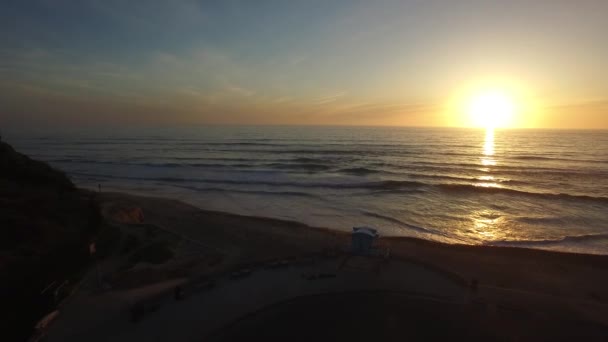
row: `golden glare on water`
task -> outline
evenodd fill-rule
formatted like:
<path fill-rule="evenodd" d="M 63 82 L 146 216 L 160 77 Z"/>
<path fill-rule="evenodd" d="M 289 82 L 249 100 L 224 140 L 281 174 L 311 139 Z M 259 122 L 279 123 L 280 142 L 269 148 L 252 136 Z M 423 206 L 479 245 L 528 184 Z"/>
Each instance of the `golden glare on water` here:
<path fill-rule="evenodd" d="M 488 90 L 475 94 L 469 101 L 467 110 L 472 126 L 490 129 L 511 126 L 515 112 L 515 105 L 513 99 L 506 92 L 499 90 Z"/>
<path fill-rule="evenodd" d="M 474 237 L 483 240 L 495 240 L 501 238 L 505 233 L 502 226 L 505 224 L 505 218 L 498 213 L 487 209 L 475 211 L 470 214 L 470 218 L 472 222 L 472 226 L 470 227 L 470 231 Z M 473 185 L 484 188 L 501 188 L 495 176 L 490 175 L 491 167 L 497 165 L 495 157 L 495 133 L 493 128 L 487 128 L 486 131 L 481 153 L 481 164 L 485 167 L 480 170 L 486 174 L 477 178 L 478 182 Z"/>
<path fill-rule="evenodd" d="M 479 210 L 471 213 L 471 219 L 473 224 L 471 228 L 471 233 L 478 238 L 485 240 L 495 240 L 504 236 L 506 232 L 502 230 L 506 219 L 500 214 L 487 210 Z"/>
<path fill-rule="evenodd" d="M 494 130 L 492 129 L 487 129 L 486 132 L 484 143 L 484 150 L 483 154 L 486 156 L 493 156 L 495 152 L 494 147 Z"/>
<path fill-rule="evenodd" d="M 486 131 L 483 149 L 481 161 L 482 165 L 487 167 L 491 166 L 495 166 L 497 163 L 493 157 L 495 153 L 494 144 L 494 130 L 489 127 Z M 484 169 L 485 172 L 489 172 L 489 169 Z"/>

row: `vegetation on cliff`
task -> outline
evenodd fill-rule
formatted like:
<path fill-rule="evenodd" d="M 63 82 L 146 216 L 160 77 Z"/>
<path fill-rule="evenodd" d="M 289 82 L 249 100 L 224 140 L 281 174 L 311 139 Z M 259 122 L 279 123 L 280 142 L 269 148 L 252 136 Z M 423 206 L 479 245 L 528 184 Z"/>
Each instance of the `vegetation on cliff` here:
<path fill-rule="evenodd" d="M 94 195 L 77 189 L 65 174 L 42 162 L 34 160 L 16 151 L 7 143 L 0 141 L 0 299 L 3 304 L 1 324 L 4 338 L 17 341 L 27 339 L 38 319 L 55 308 L 57 304 L 81 276 L 91 260 L 88 249 L 89 243 L 99 229 L 102 220 Z"/>

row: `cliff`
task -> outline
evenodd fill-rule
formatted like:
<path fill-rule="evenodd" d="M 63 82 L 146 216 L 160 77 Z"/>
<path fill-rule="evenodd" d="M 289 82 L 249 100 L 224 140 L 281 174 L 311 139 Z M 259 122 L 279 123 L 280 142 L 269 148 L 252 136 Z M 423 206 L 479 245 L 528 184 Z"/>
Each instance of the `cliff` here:
<path fill-rule="evenodd" d="M 88 252 L 88 243 L 98 230 L 101 223 L 101 217 L 93 194 L 78 190 L 65 174 L 40 161 L 34 160 L 16 151 L 7 143 L 0 141 L 0 300 L 3 304 L 2 317 L 0 321 L 0 329 L 3 333 L 2 340 L 18 341 L 27 339 L 36 321 L 48 312 L 53 310 L 58 301 L 73 284 L 77 283 L 79 276 L 91 261 Z M 47 291 L 43 291 L 49 284 L 63 284 L 62 291 L 55 291 L 52 285 Z"/>

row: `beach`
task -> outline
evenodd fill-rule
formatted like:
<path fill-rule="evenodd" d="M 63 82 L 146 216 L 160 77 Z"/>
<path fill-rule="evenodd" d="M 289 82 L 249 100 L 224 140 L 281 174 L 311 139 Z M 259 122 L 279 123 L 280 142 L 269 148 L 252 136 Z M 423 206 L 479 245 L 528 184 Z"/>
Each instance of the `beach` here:
<path fill-rule="evenodd" d="M 218 304 L 218 318 L 225 311 L 225 322 L 216 317 L 207 326 L 219 329 L 252 310 L 257 311 L 291 298 L 337 291 L 407 291 L 440 297 L 456 303 L 471 302 L 471 286 L 475 282 L 474 299 L 492 313 L 502 307 L 517 308 L 518 312 L 540 314 L 549 322 L 584 322 L 606 327 L 608 308 L 608 256 L 552 252 L 519 248 L 460 245 L 451 245 L 411 238 L 380 237 L 375 247 L 390 251 L 390 264 L 379 264 L 377 272 L 360 266 L 370 262 L 349 259 L 347 252 L 351 236 L 343 232 L 311 227 L 295 222 L 202 210 L 177 200 L 113 193 L 98 194 L 103 214 L 108 220 L 128 230 L 157 229 L 167 234 L 165 238 L 181 241 L 173 245 L 173 257 L 157 265 L 138 263 L 125 271 L 115 260 L 103 266 L 105 278 L 116 282 L 100 293 L 90 281 L 66 305 L 56 323 L 49 332 L 50 341 L 76 339 L 99 333 L 98 340 L 124 340 L 147 336 L 146 330 L 156 331 L 154 322 L 166 324 L 163 331 L 171 331 L 170 319 L 181 332 L 164 336 L 178 340 L 192 340 L 192 333 L 212 333 L 200 327 L 203 319 L 196 325 L 196 310 L 208 310 L 204 293 L 188 295 L 184 301 L 189 309 L 181 308 L 170 299 L 134 326 L 129 320 L 129 312 L 135 303 L 148 301 L 163 295 L 171 299 L 176 283 L 187 291 L 213 278 L 220 283 L 215 291 L 226 291 L 226 298 L 245 295 L 242 291 L 251 290 L 250 297 L 259 299 L 251 303 L 229 300 L 230 305 Z M 319 271 L 332 273 L 336 279 L 325 288 L 309 287 L 300 274 Z M 268 266 L 282 260 L 291 266 L 280 275 L 267 271 Z M 568 332 L 576 334 L 580 326 L 568 325 Z M 112 317 L 116 324 L 108 324 L 107 317 Z M 316 260 L 312 266 L 301 260 Z M 276 282 L 285 290 L 277 291 Z M 112 273 L 121 273 L 121 277 L 112 277 Z M 240 288 L 239 283 L 253 282 Z M 344 281 L 354 276 L 356 281 Z M 359 265 L 349 267 L 349 262 Z M 85 283 L 95 278 L 87 277 Z"/>
<path fill-rule="evenodd" d="M 604 256 L 551 252 L 522 248 L 451 245 L 410 238 L 381 237 L 377 244 L 390 248 L 393 255 L 415 261 L 453 273 L 466 281 L 476 278 L 484 285 L 534 291 L 583 299 L 598 297 L 602 301 L 608 301 L 608 288 L 602 285 L 608 283 L 608 256 Z M 103 201 L 128 207 L 139 207 L 145 214 L 145 221 L 186 236 L 237 256 L 234 263 L 252 263 L 277 258 L 284 258 L 300 254 L 315 253 L 334 248 L 347 247 L 350 242 L 350 234 L 323 228 L 315 228 L 294 222 L 230 214 L 203 210 L 175 200 L 119 194 L 102 195 Z"/>

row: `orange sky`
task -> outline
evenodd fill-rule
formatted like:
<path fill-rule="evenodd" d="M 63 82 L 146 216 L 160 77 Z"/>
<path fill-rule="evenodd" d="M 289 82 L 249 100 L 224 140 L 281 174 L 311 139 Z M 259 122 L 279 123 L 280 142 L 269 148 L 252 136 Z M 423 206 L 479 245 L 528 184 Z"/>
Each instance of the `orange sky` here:
<path fill-rule="evenodd" d="M 134 2 L 99 1 L 19 3 L 0 7 L 0 125 L 18 125 L 213 124 L 397 125 L 402 126 L 467 126 L 471 124 L 465 108 L 472 98 L 488 89 L 502 89 L 512 100 L 515 111 L 509 126 L 516 128 L 585 128 L 608 129 L 608 46 L 605 34 L 608 30 L 608 2 L 591 0 L 575 1 L 548 0 L 526 1 L 381 1 L 369 3 L 310 1 L 303 2 L 211 3 L 189 0 L 172 1 L 156 0 L 143 7 Z"/>

